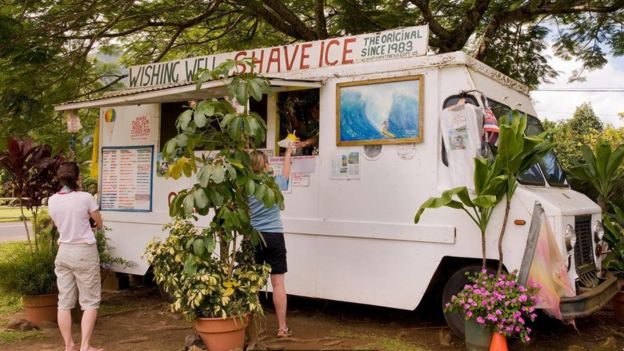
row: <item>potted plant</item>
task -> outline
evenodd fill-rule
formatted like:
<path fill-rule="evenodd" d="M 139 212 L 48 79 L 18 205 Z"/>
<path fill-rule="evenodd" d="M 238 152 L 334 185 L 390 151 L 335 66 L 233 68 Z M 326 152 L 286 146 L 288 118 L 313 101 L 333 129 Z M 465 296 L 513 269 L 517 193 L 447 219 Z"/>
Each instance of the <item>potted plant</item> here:
<path fill-rule="evenodd" d="M 552 145 L 545 139 L 545 135 L 535 136 L 525 136 L 524 131 L 526 127 L 527 117 L 513 110 L 509 115 L 501 119 L 499 146 L 495 151 L 495 156 L 493 160 L 475 157 L 474 192 L 470 192 L 466 186 L 459 187 L 443 192 L 440 197 L 433 197 L 424 202 L 420 207 L 415 216 L 415 223 L 419 222 L 425 210 L 431 208 L 438 208 L 444 206 L 463 210 L 480 229 L 482 255 L 481 274 L 487 270 L 486 239 L 487 229 L 496 206 L 505 198 L 505 208 L 498 240 L 499 260 L 498 264 L 497 277 L 504 276 L 503 269 L 503 250 L 502 243 L 508 218 L 511 201 L 517 186 L 517 176 L 532 166 L 546 153 L 551 149 Z M 472 316 L 461 315 L 462 310 L 446 309 L 445 317 L 450 325 L 458 325 L 456 333 L 460 333 L 461 319 L 466 321 L 465 328 L 475 327 Z M 475 334 L 464 331 L 467 344 L 472 344 L 470 337 Z M 454 295 L 451 299 L 456 299 L 458 295 Z"/>
<path fill-rule="evenodd" d="M 507 274 L 492 274 L 485 269 L 468 277 L 469 283 L 445 305 L 445 311 L 459 312 L 466 318 L 467 349 L 472 351 L 485 350 L 489 349 L 492 332 L 501 334 L 507 337 L 519 337 L 522 342 L 529 342 L 531 329 L 527 325 L 528 320 L 532 321 L 536 318 L 535 307 L 537 300 L 536 294 L 539 289 L 535 286 L 525 287 L 517 283 L 517 271 Z"/>
<path fill-rule="evenodd" d="M 58 295 L 56 285 L 56 277 L 54 271 L 55 251 L 41 248 L 32 252 L 26 244 L 17 246 L 16 249 L 0 260 L 0 287 L 3 291 L 16 293 L 22 296 L 22 303 L 26 313 L 26 319 L 37 326 L 43 321 L 56 321 Z"/>
<path fill-rule="evenodd" d="M 36 325 L 43 321 L 56 321 L 57 295 L 54 267 L 55 256 L 58 248 L 55 241 L 51 224 L 40 224 L 38 220 L 40 216 L 39 210 L 44 199 L 48 197 L 58 189 L 58 183 L 55 178 L 57 166 L 61 163 L 61 158 L 52 156 L 51 149 L 48 145 L 34 145 L 32 141 L 10 138 L 7 143 L 7 150 L 0 154 L 0 166 L 9 176 L 9 183 L 12 190 L 18 199 L 27 235 L 28 243 L 27 247 L 21 247 L 0 264 L 0 283 L 6 291 L 11 291 L 21 294 L 23 305 L 26 311 L 27 319 Z M 28 220 L 24 215 L 24 207 L 28 208 L 33 214 L 33 230 L 32 241 L 28 225 Z"/>
<path fill-rule="evenodd" d="M 246 72 L 250 72 L 251 61 L 227 61 L 214 69 L 201 72 L 198 78 L 198 87 L 207 80 L 222 79 L 226 81 L 228 95 L 226 99 L 212 99 L 194 103 L 179 116 L 176 124 L 179 134 L 164 145 L 163 158 L 171 163 L 166 174 L 174 178 L 195 176 L 196 183 L 190 188 L 179 191 L 170 204 L 170 214 L 175 220 L 165 228 L 170 231 L 168 239 L 151 241 L 144 256 L 152 266 L 155 278 L 165 292 L 173 298 L 172 309 L 195 321 L 195 327 L 210 350 L 226 350 L 244 346 L 244 328 L 251 313 L 261 313 L 262 309 L 257 296 L 259 290 L 266 284 L 269 272 L 268 266 L 258 265 L 253 262 L 253 246 L 260 242 L 260 237 L 250 224 L 248 209 L 248 196 L 254 196 L 268 207 L 278 204 L 283 208 L 283 197 L 272 176 L 253 172 L 248 151 L 255 148 L 266 138 L 266 126 L 261 117 L 247 109 L 249 97 L 259 100 L 270 85 L 265 79 L 253 73 L 238 73 L 238 68 L 247 65 Z M 237 329 L 237 341 L 216 346 L 214 338 L 223 331 L 223 324 L 227 324 L 226 329 Z M 209 225 L 200 230 L 190 220 L 195 220 L 206 215 L 210 220 Z M 204 333 L 209 330 L 217 331 L 211 336 Z"/>

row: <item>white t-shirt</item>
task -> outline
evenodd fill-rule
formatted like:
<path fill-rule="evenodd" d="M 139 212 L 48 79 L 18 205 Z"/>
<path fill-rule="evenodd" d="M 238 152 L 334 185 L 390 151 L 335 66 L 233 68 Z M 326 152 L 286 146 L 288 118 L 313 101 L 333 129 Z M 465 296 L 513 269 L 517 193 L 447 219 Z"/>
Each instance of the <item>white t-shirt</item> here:
<path fill-rule="evenodd" d="M 481 109 L 471 104 L 463 104 L 463 105 L 448 107 L 443 110 L 440 119 L 442 134 L 448 157 L 450 175 L 454 187 L 465 186 L 469 189 L 474 190 L 474 159 L 478 154 L 481 145 L 483 118 L 483 113 Z"/>
<path fill-rule="evenodd" d="M 48 201 L 48 211 L 59 232 L 59 243 L 79 244 L 78 243 L 92 244 L 97 243 L 89 222 L 90 213 L 98 210 L 98 206 L 94 198 L 90 193 L 84 192 L 73 191 L 66 193 L 57 193 L 50 197 Z"/>

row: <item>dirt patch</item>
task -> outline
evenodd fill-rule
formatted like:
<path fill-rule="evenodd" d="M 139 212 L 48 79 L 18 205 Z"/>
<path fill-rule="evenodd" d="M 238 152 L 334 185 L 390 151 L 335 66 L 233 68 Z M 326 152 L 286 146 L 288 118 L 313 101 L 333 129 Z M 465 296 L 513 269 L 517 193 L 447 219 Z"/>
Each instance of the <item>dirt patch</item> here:
<path fill-rule="evenodd" d="M 259 329 L 266 330 L 257 341 L 249 345 L 252 350 L 379 350 L 396 351 L 463 350 L 463 341 L 450 335 L 441 318 L 433 311 L 423 309 L 411 312 L 353 304 L 289 297 L 289 326 L 294 332 L 294 337 L 287 340 L 273 338 L 277 325 L 271 306 L 263 295 L 267 312 Z M 167 305 L 153 288 L 139 288 L 116 293 L 106 293 L 94 335 L 93 344 L 111 351 L 152 350 L 183 350 L 186 337 L 193 333 L 192 324 L 169 312 Z M 511 341 L 510 350 L 551 350 L 555 351 L 610 350 L 621 350 L 624 345 L 624 327 L 618 325 L 612 316 L 612 312 L 607 310 L 576 322 L 577 330 L 572 326 L 545 319 L 535 325 L 534 341 L 528 345 Z M 24 351 L 29 350 L 51 351 L 62 350 L 62 339 L 54 325 L 49 325 L 31 338 L 0 345 L 0 351 Z M 23 311 L 1 318 L 0 325 L 5 325 L 10 318 L 23 318 Z M 75 340 L 79 340 L 79 325 L 74 325 Z"/>

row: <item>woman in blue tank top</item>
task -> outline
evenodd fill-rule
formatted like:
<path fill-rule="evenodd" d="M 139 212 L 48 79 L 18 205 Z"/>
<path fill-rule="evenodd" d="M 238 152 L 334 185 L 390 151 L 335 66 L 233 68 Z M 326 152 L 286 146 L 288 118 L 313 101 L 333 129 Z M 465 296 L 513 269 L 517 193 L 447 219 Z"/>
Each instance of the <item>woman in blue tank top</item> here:
<path fill-rule="evenodd" d="M 255 196 L 249 195 L 249 203 L 250 217 L 252 225 L 261 235 L 265 241 L 256 247 L 255 258 L 258 263 L 268 263 L 271 267 L 271 284 L 273 288 L 272 296 L 278 322 L 277 337 L 290 337 L 291 332 L 286 323 L 287 298 L 284 281 L 287 270 L 286 250 L 279 205 L 276 204 L 270 208 L 265 207 Z M 287 148 L 282 173 L 275 176 L 275 180 L 281 190 L 286 190 L 289 181 L 292 148 Z M 260 151 L 254 150 L 250 155 L 253 171 L 258 172 L 269 172 L 269 163 L 266 154 Z"/>

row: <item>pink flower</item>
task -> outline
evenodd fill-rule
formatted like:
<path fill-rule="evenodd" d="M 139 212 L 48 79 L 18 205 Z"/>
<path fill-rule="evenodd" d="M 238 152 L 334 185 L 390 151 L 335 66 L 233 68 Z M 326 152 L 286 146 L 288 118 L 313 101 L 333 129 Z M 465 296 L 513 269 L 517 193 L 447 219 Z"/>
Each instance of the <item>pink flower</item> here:
<path fill-rule="evenodd" d="M 477 317 L 476 321 L 478 322 L 476 323 L 483 324 L 485 323 L 485 321 L 480 315 L 479 317 Z"/>

